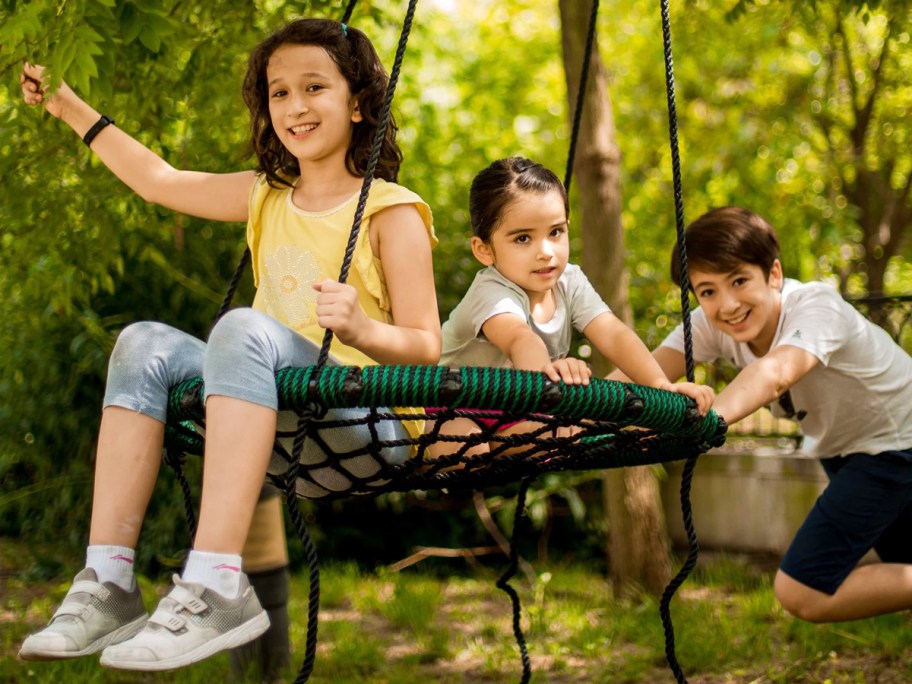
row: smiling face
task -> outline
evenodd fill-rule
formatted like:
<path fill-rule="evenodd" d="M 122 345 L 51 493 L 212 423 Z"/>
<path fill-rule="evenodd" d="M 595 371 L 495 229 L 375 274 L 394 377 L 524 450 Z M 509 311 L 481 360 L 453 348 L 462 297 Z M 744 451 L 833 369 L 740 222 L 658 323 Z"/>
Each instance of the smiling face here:
<path fill-rule="evenodd" d="M 484 241 L 478 237 L 472 237 L 472 250 L 479 261 L 487 266 L 495 265 L 500 273 L 523 289 L 528 296 L 533 307 L 548 299 L 551 291 L 565 269 L 569 258 L 568 220 L 563 195 L 556 189 L 543 193 L 519 191 L 506 206 L 488 241 Z"/>
<path fill-rule="evenodd" d="M 689 270 L 689 278 L 698 302 L 712 326 L 741 343 L 746 343 L 755 355 L 762 356 L 768 352 L 776 332 L 781 310 L 781 290 L 783 282 L 781 264 L 777 259 L 771 268 L 768 279 L 759 265 L 743 263 L 730 272 L 716 273 L 705 271 L 696 264 Z"/>
<path fill-rule="evenodd" d="M 328 53 L 323 48 L 311 45 L 286 44 L 278 48 L 272 53 L 267 66 L 268 98 L 271 123 L 282 145 L 303 165 L 331 161 L 342 165 L 352 138 L 352 124 L 362 120 L 357 101 L 353 96 L 348 83 Z"/>

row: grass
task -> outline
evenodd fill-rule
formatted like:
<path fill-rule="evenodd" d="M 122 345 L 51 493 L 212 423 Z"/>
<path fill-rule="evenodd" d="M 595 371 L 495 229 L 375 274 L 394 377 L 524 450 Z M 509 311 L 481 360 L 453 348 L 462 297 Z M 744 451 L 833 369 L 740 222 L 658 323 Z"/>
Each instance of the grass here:
<path fill-rule="evenodd" d="M 322 594 L 318 654 L 313 684 L 454 682 L 467 683 L 519 681 L 521 666 L 512 633 L 509 599 L 493 586 L 497 574 L 488 571 L 441 579 L 412 568 L 401 573 L 366 573 L 351 565 L 330 565 L 321 570 Z M 772 572 L 737 558 L 723 556 L 703 561 L 672 602 L 678 658 L 691 684 L 753 683 L 776 684 L 877 682 L 887 684 L 912 681 L 912 622 L 908 613 L 834 625 L 812 625 L 792 619 L 777 606 L 771 590 Z M 674 681 L 665 663 L 663 634 L 655 598 L 615 599 L 605 578 L 583 567 L 569 566 L 542 572 L 534 589 L 516 581 L 524 606 L 523 625 L 529 645 L 534 682 L 645 683 Z M 54 663 L 26 663 L 15 658 L 23 636 L 45 622 L 67 589 L 68 580 L 37 580 L 29 575 L 29 550 L 16 540 L 2 540 L 4 568 L 0 583 L 0 682 L 188 682 L 232 681 L 227 654 L 175 672 L 156 675 L 105 671 L 94 658 Z M 300 664 L 305 636 L 307 577 L 293 577 L 291 612 L 294 668 Z M 143 593 L 150 607 L 165 585 L 142 580 Z"/>

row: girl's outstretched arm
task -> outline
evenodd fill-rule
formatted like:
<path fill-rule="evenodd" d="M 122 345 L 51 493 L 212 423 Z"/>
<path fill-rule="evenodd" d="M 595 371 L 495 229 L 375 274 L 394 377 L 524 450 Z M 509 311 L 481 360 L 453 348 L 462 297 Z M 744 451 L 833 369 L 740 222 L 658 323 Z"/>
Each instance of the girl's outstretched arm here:
<path fill-rule="evenodd" d="M 636 333 L 611 313 L 604 313 L 594 319 L 583 331 L 585 335 L 608 360 L 627 378 L 637 384 L 677 392 L 694 399 L 701 414 L 705 414 L 711 408 L 714 398 L 714 391 L 707 386 L 687 382 L 683 383 L 672 383 L 665 367 L 659 363 Z M 609 378 L 618 380 L 618 373 L 614 372 Z"/>
<path fill-rule="evenodd" d="M 570 357 L 559 359 L 552 361 L 544 341 L 529 327 L 528 323 L 517 315 L 510 313 L 501 313 L 491 317 L 481 326 L 487 340 L 498 347 L 504 355 L 508 357 L 515 369 L 544 372 L 552 382 L 562 381 L 567 384 L 588 384 L 592 372 L 584 361 Z"/>
<path fill-rule="evenodd" d="M 369 318 L 361 309 L 353 287 L 329 280 L 314 285 L 320 293 L 317 300 L 318 322 L 322 327 L 332 329 L 339 341 L 362 351 L 380 364 L 437 364 L 441 351 L 441 333 L 433 276 L 430 240 L 423 221 L 413 205 L 395 205 L 372 216 L 369 228 L 374 253 L 379 256 L 390 299 L 394 323 L 389 324 Z"/>
<path fill-rule="evenodd" d="M 482 331 L 489 342 L 497 347 L 503 354 L 509 358 L 515 369 L 521 370 L 544 371 L 552 364 L 545 344 L 519 315 L 511 313 L 500 313 L 487 319 L 482 326 Z M 552 369 L 548 376 L 553 380 L 558 380 Z"/>
<path fill-rule="evenodd" d="M 246 221 L 248 216 L 248 198 L 255 176 L 253 171 L 224 174 L 177 170 L 155 153 L 114 125 L 109 125 L 99 132 L 91 144 L 92 150 L 116 176 L 144 199 L 182 213 L 212 220 L 231 221 Z M 25 103 L 29 105 L 43 105 L 48 112 L 68 125 L 82 138 L 102 115 L 83 100 L 63 81 L 54 93 L 47 92 L 44 82 L 44 67 L 25 63 L 20 79 Z"/>
<path fill-rule="evenodd" d="M 625 324 L 612 313 L 606 312 L 596 317 L 583 331 L 587 339 L 620 371 L 636 384 L 657 388 L 661 383 L 667 383 L 669 379 L 650 353 L 642 340 Z"/>

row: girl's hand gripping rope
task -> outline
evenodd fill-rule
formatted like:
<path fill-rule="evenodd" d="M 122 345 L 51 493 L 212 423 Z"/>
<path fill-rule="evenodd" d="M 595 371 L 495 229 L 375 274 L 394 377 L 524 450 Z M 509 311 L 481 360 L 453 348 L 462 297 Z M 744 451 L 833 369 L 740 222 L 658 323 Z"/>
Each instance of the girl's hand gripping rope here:
<path fill-rule="evenodd" d="M 713 389 L 705 385 L 688 382 L 671 383 L 669 382 L 661 385 L 657 388 L 682 394 L 694 400 L 701 415 L 705 416 L 713 405 L 715 398 L 715 393 Z"/>
<path fill-rule="evenodd" d="M 312 284 L 318 293 L 315 312 L 318 324 L 325 329 L 331 329 L 335 335 L 342 343 L 360 349 L 364 346 L 358 342 L 367 331 L 372 321 L 363 311 L 358 300 L 357 290 L 353 287 L 330 279 Z"/>

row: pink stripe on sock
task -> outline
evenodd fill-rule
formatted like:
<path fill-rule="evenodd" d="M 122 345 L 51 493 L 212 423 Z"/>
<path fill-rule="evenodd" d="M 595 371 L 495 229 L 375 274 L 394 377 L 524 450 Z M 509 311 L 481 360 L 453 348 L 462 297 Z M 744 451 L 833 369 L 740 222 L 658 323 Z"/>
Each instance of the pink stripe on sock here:
<path fill-rule="evenodd" d="M 231 570 L 235 572 L 241 572 L 241 567 L 232 566 L 223 563 L 213 567 L 216 569 L 226 569 Z"/>
<path fill-rule="evenodd" d="M 132 565 L 134 561 L 128 557 L 118 554 L 117 555 L 111 556 L 110 559 L 113 560 L 119 560 L 124 561 Z"/>

